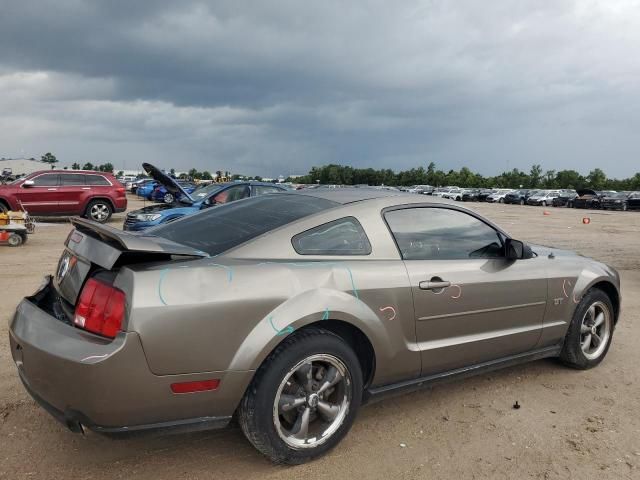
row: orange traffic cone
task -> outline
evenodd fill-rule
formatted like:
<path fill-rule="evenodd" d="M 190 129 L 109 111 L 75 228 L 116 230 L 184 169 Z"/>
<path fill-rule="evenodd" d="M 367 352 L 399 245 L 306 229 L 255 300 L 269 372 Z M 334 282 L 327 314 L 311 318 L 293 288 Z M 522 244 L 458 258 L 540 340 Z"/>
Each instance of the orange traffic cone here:
<path fill-rule="evenodd" d="M 585 224 L 590 224 L 590 219 L 589 217 L 585 217 L 582 219 L 582 223 Z"/>
<path fill-rule="evenodd" d="M 551 214 L 550 212 L 545 210 L 544 212 L 543 210 L 543 215 L 546 216 L 550 216 Z"/>

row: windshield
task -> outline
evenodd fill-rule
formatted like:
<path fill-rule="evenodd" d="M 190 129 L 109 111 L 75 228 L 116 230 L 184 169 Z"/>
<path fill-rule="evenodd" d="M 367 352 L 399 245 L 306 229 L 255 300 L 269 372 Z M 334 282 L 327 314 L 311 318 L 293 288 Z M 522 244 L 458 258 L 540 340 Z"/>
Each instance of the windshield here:
<path fill-rule="evenodd" d="M 217 255 L 270 231 L 299 219 L 339 205 L 334 201 L 297 194 L 281 194 L 255 197 L 209 208 L 193 215 L 187 216 L 173 222 L 149 229 L 147 232 L 205 252 L 211 255 Z"/>

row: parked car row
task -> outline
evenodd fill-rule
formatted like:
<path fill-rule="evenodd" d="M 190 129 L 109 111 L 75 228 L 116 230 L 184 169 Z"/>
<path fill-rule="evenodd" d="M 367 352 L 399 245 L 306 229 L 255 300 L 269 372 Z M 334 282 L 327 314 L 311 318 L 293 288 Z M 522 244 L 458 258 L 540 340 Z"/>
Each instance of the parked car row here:
<path fill-rule="evenodd" d="M 458 201 L 469 202 L 480 202 L 543 206 L 596 209 L 621 210 L 640 210 L 640 192 L 629 192 L 599 191 L 588 189 L 573 190 L 569 189 L 464 189 L 457 187 L 436 188 L 428 194 Z"/>

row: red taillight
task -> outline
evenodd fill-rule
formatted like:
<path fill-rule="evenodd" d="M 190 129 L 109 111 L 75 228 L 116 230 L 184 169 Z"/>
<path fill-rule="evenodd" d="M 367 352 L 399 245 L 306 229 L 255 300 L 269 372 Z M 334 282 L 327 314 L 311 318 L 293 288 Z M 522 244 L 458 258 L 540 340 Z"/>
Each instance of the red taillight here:
<path fill-rule="evenodd" d="M 82 291 L 75 310 L 74 321 L 75 325 L 88 331 L 110 338 L 114 338 L 121 329 L 125 310 L 125 294 L 120 290 L 110 285 L 92 278 L 86 282 Z"/>
<path fill-rule="evenodd" d="M 217 379 L 212 379 L 210 380 L 175 383 L 171 384 L 170 387 L 173 393 L 190 393 L 197 392 L 214 390 L 218 388 L 220 381 Z"/>
<path fill-rule="evenodd" d="M 125 194 L 126 190 L 123 186 L 122 188 L 119 187 L 115 189 L 116 193 L 118 193 Z"/>

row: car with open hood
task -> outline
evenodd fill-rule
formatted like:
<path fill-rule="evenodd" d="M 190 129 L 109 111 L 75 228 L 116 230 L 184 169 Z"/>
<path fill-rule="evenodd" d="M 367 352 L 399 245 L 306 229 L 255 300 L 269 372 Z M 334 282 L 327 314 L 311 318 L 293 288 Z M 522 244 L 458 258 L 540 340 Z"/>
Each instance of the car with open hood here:
<path fill-rule="evenodd" d="M 172 203 L 176 200 L 180 200 L 180 197 L 175 197 L 173 193 L 169 192 L 164 185 L 160 184 L 161 185 L 157 185 L 150 195 L 150 199 L 157 202 Z M 196 190 L 197 186 L 192 182 L 181 180 L 175 180 L 177 184 L 179 184 L 186 193 L 192 194 Z"/>
<path fill-rule="evenodd" d="M 151 164 L 143 163 L 144 170 L 159 184 L 163 185 L 167 192 L 177 199 L 172 203 L 167 203 L 150 205 L 128 213 L 124 222 L 123 230 L 140 231 L 161 224 L 171 222 L 204 209 L 217 206 L 246 198 L 272 193 L 280 193 L 287 190 L 283 187 L 270 183 L 249 181 L 245 182 L 213 183 L 195 190 L 190 193 L 179 182 Z"/>
<path fill-rule="evenodd" d="M 601 201 L 603 194 L 605 195 L 609 193 L 617 193 L 615 192 L 605 192 L 593 190 L 593 189 L 584 188 L 576 191 L 578 195 L 573 201 L 573 208 L 592 209 L 599 209 L 601 206 Z"/>
<path fill-rule="evenodd" d="M 446 381 L 546 357 L 557 357 L 571 368 L 586 369 L 599 365 L 609 350 L 620 310 L 620 277 L 612 267 L 565 250 L 523 243 L 480 215 L 452 201 L 379 189 L 318 189 L 254 197 L 208 209 L 138 235 L 76 218 L 54 275 L 47 277 L 39 289 L 20 303 L 9 325 L 10 350 L 24 388 L 50 413 L 75 433 L 87 428 L 109 435 L 176 430 L 199 430 L 224 426 L 235 417 L 248 440 L 262 453 L 277 463 L 298 464 L 327 453 L 348 433 L 362 404 L 400 392 L 408 392 Z M 428 402 L 428 397 L 414 397 L 413 401 Z"/>

